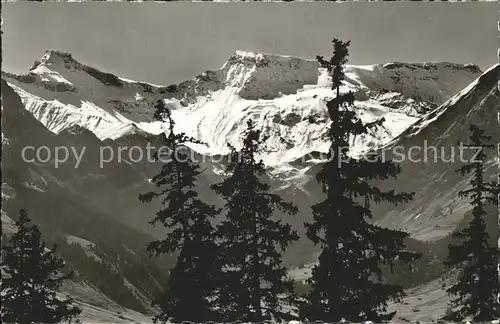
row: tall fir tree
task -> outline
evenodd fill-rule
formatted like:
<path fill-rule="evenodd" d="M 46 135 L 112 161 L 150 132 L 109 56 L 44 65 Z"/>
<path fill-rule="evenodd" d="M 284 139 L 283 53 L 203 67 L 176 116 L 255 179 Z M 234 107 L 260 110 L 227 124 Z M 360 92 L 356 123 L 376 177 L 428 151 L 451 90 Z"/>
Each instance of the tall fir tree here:
<path fill-rule="evenodd" d="M 202 143 L 181 133 L 177 134 L 174 131 L 174 122 L 168 109 L 164 105 L 160 99 L 156 104 L 155 118 L 162 121 L 166 120 L 169 125 L 168 135 L 165 140 L 165 147 L 169 149 L 165 156 L 160 156 L 161 150 L 156 153 L 156 158 L 163 162 L 161 172 L 152 178 L 152 182 L 162 190 L 140 195 L 139 199 L 143 202 L 149 202 L 155 198 L 162 197 L 162 203 L 166 207 L 157 212 L 156 217 L 149 223 L 153 225 L 162 224 L 168 231 L 165 239 L 154 241 L 149 244 L 147 248 L 150 253 L 158 256 L 164 254 L 179 253 L 178 259 L 169 276 L 167 286 L 164 292 L 153 304 L 160 307 L 162 313 L 154 317 L 154 321 L 173 321 L 178 322 L 185 321 L 202 322 L 218 319 L 217 313 L 213 311 L 212 296 L 214 290 L 213 271 L 216 264 L 214 261 L 217 251 L 214 234 L 214 228 L 210 220 L 219 213 L 219 209 L 202 201 L 195 190 L 196 179 L 202 172 L 198 164 L 190 158 L 185 145 L 189 143 Z"/>
<path fill-rule="evenodd" d="M 1 317 L 3 323 L 18 323 L 22 324 L 41 323 L 55 323 L 63 321 L 70 321 L 80 314 L 81 310 L 77 306 L 72 306 L 73 300 L 68 297 L 62 300 L 57 297 L 56 293 L 64 281 L 72 274 L 62 276 L 62 271 L 65 265 L 64 261 L 57 256 L 57 246 L 55 245 L 49 250 L 41 239 L 41 233 L 36 225 L 28 225 L 32 221 L 27 217 L 27 212 L 23 208 L 16 223 L 18 230 L 10 239 L 8 243 L 3 247 L 1 267 L 2 275 L 2 294 Z"/>
<path fill-rule="evenodd" d="M 452 233 L 453 237 L 461 241 L 461 245 L 450 245 L 448 260 L 444 263 L 450 267 L 459 267 L 465 265 L 457 283 L 446 291 L 456 297 L 451 300 L 449 313 L 444 317 L 448 320 L 459 321 L 469 318 L 480 322 L 500 319 L 500 305 L 497 301 L 497 295 L 500 291 L 497 269 L 500 254 L 497 247 L 491 245 L 485 219 L 487 217 L 496 217 L 492 214 L 488 215 L 486 205 L 490 204 L 498 208 L 498 197 L 500 190 L 497 182 L 493 181 L 489 182 L 484 179 L 484 163 L 487 159 L 486 150 L 495 146 L 487 143 L 492 138 L 475 125 L 470 125 L 470 144 L 463 144 L 464 148 L 479 152 L 470 162 L 465 164 L 457 171 L 464 175 L 472 174 L 469 188 L 459 192 L 459 198 L 469 199 L 472 206 L 472 219 L 466 228 Z"/>
<path fill-rule="evenodd" d="M 404 243 L 407 233 L 380 227 L 371 222 L 370 202 L 377 202 L 385 201 L 394 204 L 406 202 L 412 199 L 413 193 L 397 193 L 393 190 L 385 191 L 369 183 L 373 180 L 381 180 L 396 176 L 400 171 L 400 167 L 391 161 L 385 161 L 374 155 L 368 158 L 356 159 L 349 158 L 350 138 L 368 133 L 371 129 L 383 123 L 383 119 L 365 124 L 357 117 L 353 109 L 354 96 L 353 92 L 343 93 L 339 92 L 344 78 L 344 66 L 347 62 L 349 42 L 333 39 L 333 55 L 329 61 L 320 56 L 316 57 L 321 66 L 327 70 L 332 78 L 332 89 L 336 93 L 335 97 L 327 102 L 327 108 L 331 123 L 326 137 L 331 144 L 327 161 L 315 178 L 322 184 L 326 199 L 312 206 L 313 222 L 305 224 L 308 236 L 311 241 L 322 248 L 318 265 L 314 267 L 309 282 L 311 289 L 302 308 L 302 316 L 308 319 L 335 322 L 343 319 L 351 322 L 390 320 L 396 313 L 386 313 L 387 301 L 398 300 L 405 294 L 401 286 L 383 283 L 381 279 L 381 264 L 389 265 L 391 270 L 396 262 L 411 263 L 422 255 L 406 250 Z"/>
<path fill-rule="evenodd" d="M 261 132 L 255 129 L 255 124 L 249 119 L 241 152 L 229 145 L 231 152 L 226 172 L 231 175 L 220 183 L 211 186 L 225 201 L 226 218 L 218 227 L 218 238 L 224 251 L 221 262 L 224 272 L 218 302 L 225 321 L 262 321 L 268 319 L 291 319 L 291 315 L 281 308 L 284 303 L 292 303 L 294 294 L 293 282 L 288 278 L 286 269 L 282 264 L 282 253 L 291 242 L 298 240 L 298 235 L 289 225 L 272 217 L 276 208 L 287 215 L 295 215 L 298 210 L 294 204 L 286 202 L 278 195 L 270 192 L 270 186 L 258 179 L 265 174 L 265 167 L 262 160 L 257 161 L 256 157 L 265 138 L 261 139 Z"/>

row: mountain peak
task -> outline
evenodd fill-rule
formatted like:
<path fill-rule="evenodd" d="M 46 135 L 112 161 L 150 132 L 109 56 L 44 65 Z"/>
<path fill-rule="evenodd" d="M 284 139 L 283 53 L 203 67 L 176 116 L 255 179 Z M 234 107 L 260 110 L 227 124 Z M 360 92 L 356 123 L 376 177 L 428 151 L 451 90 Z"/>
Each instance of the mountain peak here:
<path fill-rule="evenodd" d="M 39 61 L 35 61 L 29 70 L 32 71 L 36 69 L 42 65 L 47 66 L 54 66 L 52 65 L 60 66 L 79 65 L 79 63 L 73 58 L 71 53 L 63 52 L 55 49 L 47 50 Z"/>
<path fill-rule="evenodd" d="M 264 99 L 274 99 L 281 94 L 294 94 L 299 89 L 306 85 L 317 85 L 319 64 L 314 60 L 311 60 L 288 56 L 272 54 L 242 51 L 235 51 L 229 58 L 219 71 L 226 85 L 239 89 L 238 93 L 242 98 L 251 100 Z"/>
<path fill-rule="evenodd" d="M 257 52 L 241 50 L 237 50 L 230 56 L 239 57 L 253 59 L 275 59 L 294 60 L 315 61 L 314 59 L 301 58 L 296 56 L 281 54 L 273 53 L 261 52 Z"/>
<path fill-rule="evenodd" d="M 464 70 L 473 73 L 481 74 L 483 72 L 478 65 L 472 64 L 464 64 L 448 62 L 444 61 L 436 62 L 430 62 L 412 63 L 396 61 L 383 64 L 383 68 L 387 69 L 391 69 L 406 68 L 412 70 L 420 69 L 429 70 L 443 69 L 460 70 Z"/>
<path fill-rule="evenodd" d="M 153 134 L 161 132 L 160 125 L 152 121 L 154 101 L 162 98 L 182 122 L 177 124 L 184 132 L 209 144 L 211 153 L 218 154 L 225 151 L 227 143 L 236 143 L 243 130 L 241 121 L 251 118 L 259 121 L 264 133 L 269 133 L 273 136 L 269 146 L 269 163 L 274 164 L 295 159 L 311 151 L 322 151 L 321 136 L 326 122 L 324 100 L 333 96 L 327 76 L 316 60 L 282 55 L 243 51 L 235 51 L 221 69 L 204 72 L 193 79 L 165 87 L 125 79 L 78 62 L 71 54 L 56 50 L 48 50 L 27 75 L 2 74 L 23 99 L 23 104 L 53 132 L 58 133 L 74 125 L 78 125 L 88 129 L 101 139 L 117 139 L 130 132 L 135 133 L 142 131 Z M 354 91 L 358 102 L 358 110 L 367 116 L 380 112 L 394 119 L 398 116 L 405 121 L 388 134 L 384 133 L 376 138 L 391 138 L 404 131 L 402 124 L 415 122 L 415 118 L 441 104 L 480 75 L 471 71 L 447 67 L 441 64 L 436 70 L 426 63 L 394 63 L 358 66 L 352 65 L 346 67 L 346 79 L 341 91 Z M 309 125 L 309 120 L 314 120 L 313 126 Z"/>
<path fill-rule="evenodd" d="M 316 60 L 302 58 L 286 55 L 268 53 L 260 52 L 254 52 L 248 51 L 238 50 L 230 55 L 223 68 L 232 65 L 237 64 L 254 65 L 257 67 L 263 67 L 279 65 L 297 65 L 301 62 L 309 64 L 313 63 L 315 66 L 319 66 Z M 296 64 L 289 64 L 294 63 Z"/>
<path fill-rule="evenodd" d="M 63 52 L 59 50 L 54 49 L 50 49 L 45 51 L 45 53 L 41 60 L 42 62 L 47 63 L 56 61 L 61 60 L 65 62 L 69 62 L 74 61 L 74 60 L 71 53 L 67 52 Z"/>

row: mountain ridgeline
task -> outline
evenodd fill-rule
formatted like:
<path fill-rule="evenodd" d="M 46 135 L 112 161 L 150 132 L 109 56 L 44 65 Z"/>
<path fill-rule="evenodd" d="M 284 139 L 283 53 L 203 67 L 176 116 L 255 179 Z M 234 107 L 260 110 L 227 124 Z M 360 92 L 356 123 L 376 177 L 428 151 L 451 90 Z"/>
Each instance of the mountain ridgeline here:
<path fill-rule="evenodd" d="M 85 303 L 100 306 L 107 300 L 118 309 L 122 307 L 150 315 L 174 308 L 176 304 L 161 304 L 160 295 L 189 298 L 194 289 L 186 289 L 181 283 L 200 276 L 193 259 L 210 268 L 227 267 L 232 275 L 217 277 L 217 270 L 202 280 L 211 284 L 199 291 L 198 306 L 204 308 L 203 294 L 211 300 L 223 300 L 224 310 L 212 319 L 235 320 L 239 305 L 248 305 L 245 320 L 264 320 L 270 313 L 266 307 L 275 303 L 289 307 L 274 314 L 307 314 L 306 308 L 287 281 L 296 281 L 297 293 L 310 292 L 316 301 L 329 303 L 326 293 L 318 290 L 321 274 L 316 269 L 306 278 L 294 278 L 291 274 L 299 267 L 326 269 L 325 249 L 312 239 L 311 224 L 318 223 L 319 208 L 329 194 L 315 179 L 328 164 L 324 159 L 331 148 L 332 104 L 338 98 L 348 98 L 350 119 L 358 120 L 344 138 L 349 147 L 344 156 L 360 156 L 369 152 L 390 159 L 395 157 L 393 148 L 400 147 L 407 151 L 413 147 L 433 146 L 448 149 L 469 138 L 469 125 L 476 124 L 495 140 L 500 138 L 497 116 L 498 98 L 498 64 L 483 73 L 477 66 L 448 63 L 391 63 L 366 66 L 342 65 L 343 80 L 336 80 L 329 66 L 313 60 L 267 54 L 235 52 L 219 70 L 205 72 L 191 80 L 168 86 L 126 80 L 78 62 L 72 55 L 51 50 L 23 76 L 2 71 L 2 211 L 3 237 L 10 237 L 15 229 L 11 224 L 20 209 L 25 207 L 49 244 L 58 243 L 61 256 L 76 273 L 76 278 L 64 288 Z M 438 152 L 436 161 L 414 162 L 407 159 L 398 164 L 400 171 L 395 178 L 364 174 L 370 187 L 382 191 L 415 192 L 413 197 L 393 206 L 376 198 L 367 206 L 363 195 L 352 199 L 351 209 L 369 210 L 372 217 L 364 226 L 399 236 L 392 247 L 401 252 L 406 248 L 415 267 L 410 269 L 403 262 L 370 262 L 371 273 L 362 273 L 367 282 L 373 280 L 392 289 L 369 313 L 343 314 L 353 320 L 380 318 L 390 297 L 403 296 L 403 289 L 425 284 L 444 276 L 448 245 L 461 242 L 450 233 L 466 227 L 474 216 L 468 200 L 459 197 L 459 192 L 465 190 L 471 175 L 459 175 L 453 171 L 461 167 L 457 152 Z M 177 236 L 174 226 L 150 226 L 153 216 L 164 207 L 160 198 L 143 205 L 136 197 L 157 190 L 155 183 L 167 183 L 158 176 L 166 166 L 159 161 L 134 161 L 125 153 L 119 161 L 116 155 L 101 166 L 102 147 L 114 152 L 124 147 L 163 146 L 168 135 L 176 133 L 189 140 L 181 143 L 185 154 L 197 160 L 199 171 L 192 183 L 178 183 L 189 189 L 171 197 L 182 219 L 181 201 L 189 201 L 203 213 L 210 209 L 213 215 L 200 242 L 212 234 L 226 244 L 218 256 L 233 250 L 231 259 L 202 260 L 178 246 L 169 250 L 161 242 L 166 238 L 172 243 Z M 234 178 L 232 184 L 254 189 L 261 205 L 253 211 L 237 193 L 225 187 L 235 175 L 230 162 L 235 153 L 247 150 L 248 119 L 259 135 L 259 148 L 253 157 L 256 177 L 242 164 L 241 178 Z M 54 155 L 45 162 L 26 162 L 19 153 L 27 146 L 52 148 L 66 146 L 85 152 L 77 168 L 74 156 L 56 167 Z M 228 214 L 237 202 L 250 215 L 261 215 L 255 219 L 264 232 L 271 225 L 268 241 L 252 242 L 251 224 L 234 217 L 231 237 L 226 234 Z M 247 279 L 241 272 L 242 267 L 255 274 L 259 254 L 246 258 L 236 252 L 244 243 L 268 251 L 272 266 Z M 487 205 L 484 220 L 492 243 L 499 237 L 495 206 Z M 498 162 L 493 153 L 484 158 L 484 178 L 489 181 L 495 178 Z M 212 286 L 218 282 L 235 288 L 246 279 L 250 288 L 228 296 Z M 168 111 L 172 123 L 155 117 L 155 107 L 159 103 Z M 269 206 L 279 204 L 277 197 L 292 204 L 268 214 Z M 362 124 L 371 124 L 363 133 L 353 129 Z M 160 257 L 151 257 L 145 248 L 149 243 L 151 253 L 157 250 Z M 323 173 L 323 183 L 329 188 L 330 175 Z M 283 243 L 284 250 L 269 249 L 275 243 Z M 229 242 L 237 236 L 242 233 L 240 245 Z M 421 149 L 412 158 L 423 158 L 425 153 Z M 251 299 L 244 301 L 237 297 L 246 294 Z M 184 314 L 195 314 L 186 305 Z M 287 242 L 277 240 L 278 236 L 290 238 Z M 161 218 L 159 223 L 170 224 L 168 219 Z M 184 320 L 181 312 L 173 318 Z M 380 273 L 379 282 L 372 275 Z M 263 305 L 255 302 L 267 298 Z M 198 194 L 194 199 L 189 190 Z M 357 261 L 362 264 L 362 252 Z"/>

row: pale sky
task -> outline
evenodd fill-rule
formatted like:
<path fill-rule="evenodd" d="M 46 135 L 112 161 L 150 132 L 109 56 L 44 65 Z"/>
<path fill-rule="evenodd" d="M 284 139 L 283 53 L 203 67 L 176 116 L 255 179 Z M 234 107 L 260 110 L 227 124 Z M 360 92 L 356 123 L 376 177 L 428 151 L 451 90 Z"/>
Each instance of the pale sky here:
<path fill-rule="evenodd" d="M 416 62 L 431 61 L 445 61 L 477 64 L 484 70 L 497 62 L 497 25 L 498 5 L 494 3 L 237 3 L 46 3 L 19 2 L 15 3 L 2 3 L 3 29 L 3 70 L 25 74 L 33 61 L 40 59 L 46 49 L 56 49 L 71 53 L 78 61 L 125 78 L 165 85 L 184 81 L 206 70 L 219 68 L 233 51 L 244 50 L 314 58 L 316 54 L 327 55 L 331 52 L 331 39 L 335 37 L 351 41 L 349 64 L 370 64 L 394 61 Z"/>

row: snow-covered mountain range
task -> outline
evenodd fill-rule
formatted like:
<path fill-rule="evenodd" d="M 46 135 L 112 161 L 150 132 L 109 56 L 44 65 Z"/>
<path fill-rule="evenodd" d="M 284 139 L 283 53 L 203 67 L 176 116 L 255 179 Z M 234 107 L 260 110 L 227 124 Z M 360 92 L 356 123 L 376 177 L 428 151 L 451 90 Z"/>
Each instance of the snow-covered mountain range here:
<path fill-rule="evenodd" d="M 328 124 L 324 100 L 333 97 L 328 76 L 315 60 L 275 55 L 244 52 L 235 52 L 221 68 L 205 72 L 189 80 L 174 85 L 157 85 L 123 79 L 78 62 L 71 54 L 50 50 L 22 76 L 2 71 L 2 124 L 3 168 L 2 191 L 4 229 L 12 228 L 12 220 L 20 207 L 26 208 L 44 231 L 62 238 L 93 262 L 98 258 L 126 273 L 123 286 L 136 296 L 134 305 L 147 305 L 148 289 L 158 286 L 156 269 L 170 265 L 152 263 L 145 269 L 144 243 L 163 234 L 162 228 L 151 228 L 147 223 L 159 208 L 159 203 L 141 204 L 136 197 L 152 188 L 148 180 L 159 169 L 157 164 L 112 161 L 101 168 L 98 162 L 99 148 L 105 145 L 114 147 L 136 145 L 145 146 L 148 141 L 154 142 L 167 126 L 153 120 L 154 103 L 161 98 L 171 110 L 176 123 L 176 129 L 205 142 L 207 146 L 195 145 L 190 147 L 197 156 L 204 156 L 202 167 L 207 169 L 198 180 L 198 190 L 202 198 L 217 205 L 221 201 L 208 187 L 219 180 L 224 161 L 216 162 L 209 158 L 224 156 L 229 142 L 238 148 L 246 120 L 251 117 L 269 138 L 261 156 L 268 168 L 271 187 L 285 198 L 298 204 L 299 214 L 289 221 L 303 238 L 286 252 L 286 265 L 294 266 L 314 262 L 316 250 L 305 237 L 303 223 L 311 219 L 310 206 L 324 197 L 313 176 L 322 165 L 318 156 L 329 148 L 322 138 Z M 378 65 L 346 67 L 346 79 L 340 91 L 354 91 L 356 112 L 365 122 L 384 116 L 386 123 L 366 138 L 353 138 L 353 154 L 385 148 L 421 146 L 426 140 L 429 145 L 449 147 L 466 138 L 468 124 L 479 123 L 496 140 L 500 139 L 497 116 L 499 100 L 497 87 L 499 64 L 482 73 L 478 66 L 449 63 L 411 63 L 393 62 Z M 403 160 L 401 177 L 380 184 L 396 189 L 416 192 L 415 201 L 399 206 L 373 205 L 375 221 L 385 226 L 404 229 L 412 235 L 411 245 L 422 251 L 434 250 L 428 257 L 439 255 L 449 242 L 449 233 L 466 222 L 470 211 L 467 203 L 457 199 L 455 194 L 466 186 L 466 180 L 453 172 L 461 163 L 414 163 Z M 21 161 L 20 150 L 27 145 L 88 147 L 81 167 L 75 169 L 73 161 L 54 169 L 53 159 L 44 164 Z M 498 161 L 491 157 L 487 177 L 495 177 Z M 148 278 L 148 282 L 132 282 L 138 273 Z M 496 218 L 489 223 L 496 227 Z"/>
<path fill-rule="evenodd" d="M 78 62 L 69 54 L 56 51 L 47 51 L 40 61 L 32 66 L 28 74 L 19 76 L 4 74 L 4 78 L 20 96 L 25 107 L 50 130 L 57 133 L 77 125 L 91 131 L 100 139 L 116 139 L 129 134 L 158 134 L 162 132 L 162 125 L 152 120 L 152 106 L 155 100 L 162 99 L 173 112 L 174 120 L 183 120 L 177 124 L 178 129 L 207 143 L 207 147 L 199 145 L 191 148 L 202 154 L 227 154 L 227 142 L 237 147 L 247 119 L 251 117 L 269 138 L 263 159 L 266 164 L 274 166 L 293 161 L 313 151 L 327 152 L 328 146 L 321 139 L 327 125 L 325 99 L 333 96 L 326 73 L 315 61 L 291 57 L 243 52 L 235 52 L 219 70 L 205 72 L 191 80 L 167 87 L 126 80 L 100 71 Z M 480 75 L 481 71 L 477 66 L 446 63 L 427 63 L 421 64 L 390 63 L 381 65 L 347 66 L 347 79 L 342 90 L 355 92 L 357 109 L 361 118 L 366 121 L 385 116 L 387 123 L 368 139 L 357 139 L 356 150 L 362 151 L 370 147 L 386 143 L 398 135 L 421 116 L 445 101 Z"/>
<path fill-rule="evenodd" d="M 49 49 L 41 59 L 33 64 L 27 75 L 16 75 L 3 72 L 3 78 L 19 97 L 24 108 L 54 134 L 69 132 L 76 128 L 91 133 L 97 138 L 93 145 L 97 147 L 99 141 L 130 144 L 131 138 L 144 142 L 162 133 L 166 126 L 153 119 L 154 102 L 161 98 L 171 110 L 176 124 L 176 129 L 205 142 L 207 145 L 191 145 L 194 152 L 207 156 L 220 156 L 226 154 L 228 142 L 238 148 L 247 118 L 252 118 L 268 139 L 262 155 L 276 190 L 284 191 L 293 199 L 298 195 L 307 197 L 307 203 L 314 203 L 321 195 L 313 179 L 315 171 L 322 163 L 313 156 L 327 152 L 328 146 L 322 139 L 328 124 L 325 101 L 333 96 L 328 75 L 314 60 L 285 56 L 237 51 L 220 69 L 204 72 L 191 80 L 166 86 L 126 80 L 78 62 L 71 54 Z M 495 79 L 498 66 L 492 68 L 481 77 L 482 72 L 477 66 L 448 63 L 409 63 L 393 62 L 379 65 L 346 66 L 346 79 L 340 91 L 354 91 L 356 112 L 365 122 L 384 117 L 387 122 L 370 136 L 352 139 L 354 154 L 390 144 L 449 138 L 452 143 L 466 136 L 467 129 L 464 125 L 475 118 L 474 110 L 463 116 L 452 111 L 466 99 L 465 109 L 469 109 L 473 98 L 479 101 L 497 94 L 486 80 Z M 412 225 L 416 220 L 428 224 L 427 219 L 414 209 L 403 222 L 398 213 L 383 214 L 387 226 L 402 226 L 419 238 L 432 240 L 447 234 L 456 224 L 454 217 L 446 218 L 449 224 L 424 236 Z M 463 120 L 456 136 L 440 135 L 424 136 L 442 120 L 442 116 L 451 114 L 452 123 Z M 205 161 L 213 172 L 205 176 L 215 182 L 221 170 L 221 164 Z M 487 107 L 480 112 L 488 119 L 478 121 L 491 123 L 494 108 Z M 410 165 L 402 170 L 411 178 L 416 165 Z M 141 172 L 152 167 L 136 166 Z"/>

